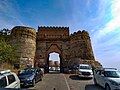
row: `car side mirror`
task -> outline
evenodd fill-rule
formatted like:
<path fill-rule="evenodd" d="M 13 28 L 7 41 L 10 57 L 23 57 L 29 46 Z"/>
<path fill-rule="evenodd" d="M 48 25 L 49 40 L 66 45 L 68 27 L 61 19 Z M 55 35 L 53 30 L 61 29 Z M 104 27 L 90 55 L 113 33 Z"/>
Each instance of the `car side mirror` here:
<path fill-rule="evenodd" d="M 104 76 L 104 74 L 101 74 L 101 76 Z"/>
<path fill-rule="evenodd" d="M 102 71 L 101 76 L 105 76 L 105 73 L 103 72 Z"/>

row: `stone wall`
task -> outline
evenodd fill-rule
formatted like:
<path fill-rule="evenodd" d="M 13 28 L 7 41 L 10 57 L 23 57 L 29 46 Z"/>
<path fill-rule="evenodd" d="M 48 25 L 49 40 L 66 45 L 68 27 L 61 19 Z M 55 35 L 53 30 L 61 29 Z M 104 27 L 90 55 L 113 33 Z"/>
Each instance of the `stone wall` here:
<path fill-rule="evenodd" d="M 49 63 L 48 58 L 49 60 L 49 54 L 53 52 L 59 53 L 62 64 L 59 65 L 63 65 L 60 67 L 65 67 L 69 65 L 73 65 L 73 64 L 78 62 L 81 63 L 84 61 L 90 64 L 92 63 L 98 65 L 100 65 L 100 63 L 96 61 L 95 60 L 92 48 L 91 43 L 90 37 L 88 32 L 84 30 L 82 31 L 74 32 L 74 33 L 70 35 L 69 32 L 69 28 L 67 27 L 38 27 L 38 31 L 36 33 L 35 29 L 28 27 L 21 26 L 17 26 L 13 28 L 11 34 L 12 38 L 11 39 L 11 43 L 17 47 L 17 52 L 16 56 L 19 64 L 22 66 L 28 65 L 32 65 L 33 66 L 35 62 L 37 62 L 44 65 Z"/>
<path fill-rule="evenodd" d="M 87 31 L 83 30 L 84 31 L 79 31 L 72 34 L 71 33 L 70 40 L 70 51 L 71 49 L 70 53 L 71 51 L 70 58 L 79 58 L 83 59 L 94 60 L 94 56 L 91 44 L 91 39 L 90 41 L 89 33 Z"/>
<path fill-rule="evenodd" d="M 12 38 L 11 39 L 12 44 L 16 46 L 17 50 L 17 52 L 15 56 L 16 56 L 18 61 L 17 63 L 20 63 L 21 66 L 32 65 L 33 67 L 35 54 L 36 48 L 36 33 L 35 29 L 27 27 L 19 26 L 17 26 L 13 28 L 11 34 Z"/>

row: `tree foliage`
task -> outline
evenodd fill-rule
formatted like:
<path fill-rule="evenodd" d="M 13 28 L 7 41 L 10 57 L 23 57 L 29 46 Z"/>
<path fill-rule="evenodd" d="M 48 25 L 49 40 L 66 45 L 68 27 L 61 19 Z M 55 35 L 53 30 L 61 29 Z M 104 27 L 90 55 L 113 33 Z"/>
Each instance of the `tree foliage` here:
<path fill-rule="evenodd" d="M 5 28 L 1 30 L 0 31 L 0 38 L 6 39 L 4 40 L 8 42 L 10 39 L 10 30 Z"/>
<path fill-rule="evenodd" d="M 7 62 L 5 63 L 10 63 L 11 64 L 15 62 L 15 59 L 16 61 L 14 54 L 15 56 L 16 50 L 14 46 L 13 46 L 9 43 L 10 37 L 10 35 L 8 33 L 8 29 L 4 29 L 0 31 L 0 62 L 1 64 Z"/>

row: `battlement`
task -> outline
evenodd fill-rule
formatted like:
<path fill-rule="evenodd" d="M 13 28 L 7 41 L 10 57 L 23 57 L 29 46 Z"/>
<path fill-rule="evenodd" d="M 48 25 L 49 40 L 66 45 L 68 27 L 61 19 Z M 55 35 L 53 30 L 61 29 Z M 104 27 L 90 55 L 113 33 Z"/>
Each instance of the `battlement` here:
<path fill-rule="evenodd" d="M 21 26 L 18 26 L 14 27 L 11 31 L 11 35 L 14 37 L 18 37 L 19 38 L 23 37 L 28 38 L 32 38 L 36 39 L 36 33 L 35 29 L 29 27 Z"/>
<path fill-rule="evenodd" d="M 68 31 L 69 33 L 69 27 L 64 27 L 52 26 L 38 26 L 38 33 L 40 29 L 41 30 L 45 30 L 50 31 L 48 30 L 53 31 Z"/>
<path fill-rule="evenodd" d="M 26 31 L 31 30 L 29 31 L 35 32 L 35 29 L 30 27 L 20 26 L 16 26 L 12 29 L 14 33 L 14 31 L 22 30 Z"/>
<path fill-rule="evenodd" d="M 81 35 L 85 35 L 89 36 L 89 35 L 88 31 L 82 30 L 83 31 L 80 30 L 76 32 L 75 31 L 72 35 L 71 33 L 71 36 Z"/>
<path fill-rule="evenodd" d="M 61 39 L 65 39 L 69 38 L 69 27 L 56 27 L 52 26 L 54 27 L 49 26 L 51 27 L 46 26 L 48 27 L 43 26 L 39 27 L 38 25 L 37 39 L 41 40 L 42 39 L 53 39 L 51 40 L 55 39 L 59 39 L 57 38 Z"/>

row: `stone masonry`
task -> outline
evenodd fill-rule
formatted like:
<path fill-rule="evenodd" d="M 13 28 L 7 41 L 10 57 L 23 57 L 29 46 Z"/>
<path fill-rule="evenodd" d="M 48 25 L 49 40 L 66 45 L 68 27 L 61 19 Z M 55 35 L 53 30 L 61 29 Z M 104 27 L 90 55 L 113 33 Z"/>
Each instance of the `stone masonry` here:
<path fill-rule="evenodd" d="M 18 58 L 18 62 L 20 65 L 21 66 L 25 65 L 30 64 L 33 66 L 36 62 L 42 65 L 49 65 L 49 54 L 53 52 L 55 52 L 59 54 L 60 60 L 60 67 L 63 68 L 67 67 L 68 65 L 72 65 L 76 63 L 88 63 L 95 67 L 97 64 L 97 66 L 101 66 L 101 64 L 97 61 L 95 60 L 92 48 L 91 43 L 90 37 L 88 32 L 84 30 L 82 31 L 74 32 L 73 34 L 69 34 L 69 27 L 48 27 L 38 26 L 38 30 L 36 33 L 35 29 L 28 27 L 21 26 L 17 26 L 13 28 L 11 34 L 12 38 L 11 41 L 13 45 L 17 46 L 18 51 L 17 52 L 16 57 Z"/>

